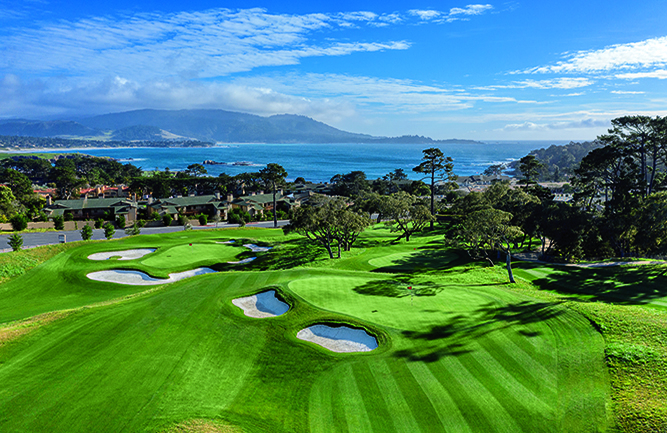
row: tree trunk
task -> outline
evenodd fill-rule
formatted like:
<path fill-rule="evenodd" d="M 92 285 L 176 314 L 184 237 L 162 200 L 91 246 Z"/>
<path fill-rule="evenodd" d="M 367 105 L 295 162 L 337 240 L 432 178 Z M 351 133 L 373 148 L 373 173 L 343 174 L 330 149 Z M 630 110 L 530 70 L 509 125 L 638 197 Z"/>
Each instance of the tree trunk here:
<path fill-rule="evenodd" d="M 434 176 L 435 169 L 433 167 L 432 171 L 431 182 L 431 215 L 434 216 L 434 197 L 435 193 Z M 434 230 L 434 222 L 432 219 L 430 222 L 430 231 Z"/>
<path fill-rule="evenodd" d="M 515 283 L 511 266 L 511 254 L 509 248 L 506 254 L 506 266 L 508 273 L 510 283 Z"/>
<path fill-rule="evenodd" d="M 272 183 L 273 201 L 273 214 L 274 228 L 278 227 L 277 223 L 276 194 L 276 187 L 275 182 Z"/>
<path fill-rule="evenodd" d="M 341 259 L 341 244 L 339 241 L 337 244 L 337 258 Z"/>

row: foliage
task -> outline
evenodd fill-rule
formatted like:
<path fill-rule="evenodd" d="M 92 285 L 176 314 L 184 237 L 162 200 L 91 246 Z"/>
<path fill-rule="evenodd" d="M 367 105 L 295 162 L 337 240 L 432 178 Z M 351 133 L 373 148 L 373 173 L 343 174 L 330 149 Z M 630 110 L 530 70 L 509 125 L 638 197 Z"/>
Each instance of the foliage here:
<path fill-rule="evenodd" d="M 269 163 L 266 167 L 260 170 L 259 176 L 272 191 L 273 205 L 272 209 L 273 213 L 274 228 L 278 228 L 277 221 L 277 208 L 276 197 L 277 187 L 284 184 L 287 173 L 281 165 L 274 163 Z"/>
<path fill-rule="evenodd" d="M 112 239 L 115 233 L 115 230 L 114 225 L 109 222 L 108 222 L 103 225 L 103 226 L 105 238 L 108 240 Z"/>
<path fill-rule="evenodd" d="M 126 226 L 126 219 L 124 215 L 118 215 L 116 218 L 116 226 L 121 229 L 124 229 Z"/>
<path fill-rule="evenodd" d="M 205 214 L 199 214 L 197 218 L 201 226 L 206 226 L 208 223 L 208 216 Z"/>
<path fill-rule="evenodd" d="M 10 218 L 10 222 L 14 231 L 22 231 L 26 229 L 28 225 L 28 219 L 26 215 L 21 213 L 17 213 L 19 214 L 16 214 Z"/>
<path fill-rule="evenodd" d="M 454 166 L 452 157 L 445 157 L 441 150 L 437 148 L 431 148 L 423 150 L 422 162 L 418 166 L 413 168 L 414 172 L 425 174 L 430 178 L 430 211 L 431 215 L 435 215 L 435 201 L 436 178 L 444 181 L 447 189 L 456 189 L 457 186 L 455 182 L 457 178 L 453 171 Z M 435 227 L 432 219 L 430 225 L 431 231 Z"/>
<path fill-rule="evenodd" d="M 64 230 L 64 217 L 61 215 L 54 215 L 52 218 L 54 225 L 55 230 Z"/>
<path fill-rule="evenodd" d="M 395 240 L 405 238 L 408 243 L 412 235 L 423 230 L 426 224 L 433 222 L 434 218 L 427 206 L 418 198 L 403 191 L 398 192 L 384 197 L 384 208 L 386 212 L 386 217 L 391 220 L 385 224 L 391 228 L 391 231 L 400 233 L 399 237 Z"/>
<path fill-rule="evenodd" d="M 161 219 L 160 214 L 156 211 L 152 211 L 150 215 L 149 214 L 149 219 L 153 221 L 158 221 Z"/>
<path fill-rule="evenodd" d="M 83 227 L 80 231 L 81 236 L 84 241 L 87 241 L 91 239 L 93 234 L 93 230 L 91 226 L 87 224 L 83 226 Z"/>
<path fill-rule="evenodd" d="M 322 245 L 327 251 L 330 258 L 334 258 L 333 245 L 337 246 L 338 252 L 337 257 L 341 258 L 341 250 L 350 251 L 351 247 L 361 233 L 370 223 L 369 219 L 349 209 L 344 199 L 340 198 L 330 198 L 323 196 L 315 196 L 311 201 L 310 205 L 295 209 L 288 225 L 282 228 L 286 234 L 293 232 L 298 233 Z"/>
<path fill-rule="evenodd" d="M 367 180 L 366 175 L 363 171 L 353 171 L 344 175 L 337 174 L 331 178 L 330 182 L 333 184 L 333 194 L 336 195 L 350 197 L 354 197 L 358 196 L 365 191 L 370 191 L 371 187 Z"/>
<path fill-rule="evenodd" d="M 125 229 L 125 233 L 130 236 L 132 236 L 139 235 L 141 232 L 141 227 L 137 224 L 136 223 L 132 225 L 132 226 Z"/>
<path fill-rule="evenodd" d="M 16 199 L 9 187 L 0 184 L 0 214 L 6 218 L 10 218 L 16 211 L 16 204 L 15 206 Z"/>
<path fill-rule="evenodd" d="M 17 233 L 13 233 L 15 234 L 10 235 L 8 239 L 8 243 L 12 249 L 14 251 L 20 251 L 23 245 L 23 240 L 22 236 Z"/>
<path fill-rule="evenodd" d="M 104 219 L 100 218 L 97 218 L 95 221 L 95 225 L 94 225 L 96 229 L 101 229 L 104 224 Z"/>
<path fill-rule="evenodd" d="M 189 217 L 184 214 L 178 214 L 178 224 L 182 226 L 184 226 L 189 223 Z"/>
<path fill-rule="evenodd" d="M 231 224 L 238 224 L 241 226 L 245 226 L 246 223 L 251 221 L 252 219 L 248 212 L 244 211 L 240 208 L 234 208 L 229 211 L 227 217 L 228 217 L 227 221 Z"/>
<path fill-rule="evenodd" d="M 165 226 L 169 226 L 171 225 L 173 221 L 173 217 L 169 214 L 166 214 L 162 216 L 162 221 Z"/>

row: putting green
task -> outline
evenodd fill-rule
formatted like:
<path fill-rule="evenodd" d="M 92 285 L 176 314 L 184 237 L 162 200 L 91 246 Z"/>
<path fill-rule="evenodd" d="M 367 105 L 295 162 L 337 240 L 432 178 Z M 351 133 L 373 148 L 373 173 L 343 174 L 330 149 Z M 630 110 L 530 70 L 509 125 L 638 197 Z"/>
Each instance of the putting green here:
<path fill-rule="evenodd" d="M 193 266 L 198 263 L 204 262 L 211 263 L 224 263 L 234 259 L 237 255 L 247 250 L 221 244 L 199 243 L 194 243 L 190 246 L 189 244 L 179 245 L 164 249 L 160 249 L 140 262 L 144 265 L 161 269 L 181 268 Z"/>
<path fill-rule="evenodd" d="M 475 315 L 476 310 L 492 308 L 502 302 L 498 299 L 481 292 L 469 290 L 465 287 L 447 286 L 431 281 L 408 283 L 396 279 L 384 278 L 340 276 L 334 274 L 330 276 L 300 279 L 290 282 L 289 288 L 307 301 L 320 308 L 349 315 L 381 325 L 403 330 L 419 330 L 429 325 L 441 323 L 462 314 Z M 420 293 L 429 293 L 422 297 Z"/>

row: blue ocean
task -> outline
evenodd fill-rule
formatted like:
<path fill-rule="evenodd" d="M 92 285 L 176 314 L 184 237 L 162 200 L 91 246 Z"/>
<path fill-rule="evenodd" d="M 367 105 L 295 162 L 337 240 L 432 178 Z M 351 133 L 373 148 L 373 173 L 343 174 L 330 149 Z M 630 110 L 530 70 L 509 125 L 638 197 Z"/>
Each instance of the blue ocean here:
<path fill-rule="evenodd" d="M 253 144 L 219 145 L 209 148 L 115 148 L 68 150 L 72 152 L 76 151 L 96 156 L 105 156 L 131 163 L 145 170 L 163 170 L 168 167 L 172 171 L 184 170 L 188 165 L 209 160 L 231 164 L 242 162 L 247 165 L 206 165 L 209 175 L 216 176 L 223 172 L 232 175 L 257 170 L 269 163 L 278 163 L 286 169 L 289 181 L 301 176 L 311 182 L 329 181 L 335 174 L 343 174 L 358 170 L 366 173 L 368 180 L 377 178 L 401 167 L 411 179 L 420 179 L 421 175 L 411 170 L 421 162 L 422 150 L 432 146 L 421 144 L 342 144 Z M 568 143 L 568 141 L 494 141 L 477 144 L 439 144 L 435 146 L 441 149 L 446 156 L 451 156 L 454 161 L 454 170 L 457 175 L 467 175 L 478 174 L 491 164 L 511 162 L 528 154 L 531 150 Z M 60 153 L 64 151 L 48 151 Z"/>

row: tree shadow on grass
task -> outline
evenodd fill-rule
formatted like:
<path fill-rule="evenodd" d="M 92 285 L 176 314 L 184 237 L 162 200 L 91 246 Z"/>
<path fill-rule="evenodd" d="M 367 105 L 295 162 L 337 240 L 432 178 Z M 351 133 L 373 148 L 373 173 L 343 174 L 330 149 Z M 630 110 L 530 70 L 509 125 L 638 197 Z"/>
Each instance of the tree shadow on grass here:
<path fill-rule="evenodd" d="M 595 268 L 582 268 L 573 266 L 546 268 L 557 271 L 543 277 L 533 279 L 532 283 L 542 289 L 554 291 L 563 294 L 586 295 L 589 300 L 596 301 L 620 303 L 629 305 L 644 304 L 667 297 L 667 265 L 640 265 L 638 266 L 615 266 Z M 525 270 L 545 268 L 545 266 L 531 263 L 522 262 L 515 265 L 515 269 Z"/>
<path fill-rule="evenodd" d="M 449 356 L 458 356 L 473 352 L 471 345 L 475 340 L 493 332 L 498 332 L 510 327 L 528 326 L 532 324 L 550 320 L 563 314 L 563 310 L 557 307 L 557 303 L 523 301 L 518 303 L 510 304 L 500 307 L 493 303 L 488 304 L 481 307 L 469 315 L 456 315 L 443 324 L 431 326 L 427 331 L 403 331 L 402 336 L 415 341 L 416 348 L 412 350 L 402 350 L 394 353 L 394 357 L 410 361 L 433 362 Z M 541 332 L 530 329 L 517 329 L 518 333 L 528 338 L 533 338 L 539 336 Z"/>
<path fill-rule="evenodd" d="M 450 262 L 457 259 L 457 254 L 449 250 L 441 249 L 435 249 L 426 247 L 416 248 L 411 252 L 406 253 L 404 257 L 394 260 L 392 265 L 376 268 L 371 272 L 394 273 L 413 273 L 417 272 L 421 273 L 430 271 L 439 270 L 449 267 Z"/>
<path fill-rule="evenodd" d="M 409 296 L 434 296 L 438 293 L 443 290 L 443 286 L 434 282 L 428 281 L 417 281 L 412 275 L 398 275 L 390 279 L 378 280 L 370 281 L 360 286 L 355 287 L 353 291 L 359 294 L 370 296 L 378 296 L 399 298 Z"/>
<path fill-rule="evenodd" d="M 289 269 L 309 264 L 321 258 L 326 249 L 307 239 L 293 239 L 284 242 L 269 251 L 262 253 L 252 254 L 257 256 L 257 259 L 245 265 L 244 270 L 260 271 L 267 270 L 280 270 Z"/>

